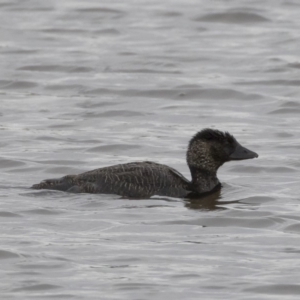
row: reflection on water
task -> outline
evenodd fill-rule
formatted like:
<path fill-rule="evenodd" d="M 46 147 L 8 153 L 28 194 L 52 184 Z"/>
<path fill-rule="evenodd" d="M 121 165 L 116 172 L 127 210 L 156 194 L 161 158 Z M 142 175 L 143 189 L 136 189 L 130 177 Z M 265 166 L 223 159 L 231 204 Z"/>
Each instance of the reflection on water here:
<path fill-rule="evenodd" d="M 1 95 L 0 128 L 0 169 L 1 299 L 156 299 L 257 299 L 299 299 L 299 287 L 295 280 L 299 274 L 299 248 L 300 218 L 299 199 L 300 95 L 299 90 L 300 6 L 298 1 L 218 1 L 189 0 L 159 1 L 78 1 L 28 1 L 14 0 L 0 3 L 0 91 Z M 251 147 L 260 154 L 259 160 L 231 162 L 221 167 L 218 176 L 223 185 L 222 191 L 197 199 L 187 200 L 155 197 L 151 199 L 130 200 L 111 195 L 74 194 L 54 191 L 32 191 L 27 188 L 44 178 L 55 178 L 120 163 L 148 160 L 169 165 L 189 177 L 189 171 L 184 158 L 188 140 L 199 130 L 208 127 L 229 131 L 246 147 Z"/>
<path fill-rule="evenodd" d="M 227 208 L 222 205 L 238 203 L 240 202 L 240 200 L 224 201 L 223 197 L 221 195 L 221 190 L 218 190 L 218 191 L 211 194 L 206 195 L 196 198 L 188 199 L 184 200 L 185 206 L 186 207 L 190 209 L 201 210 L 226 210 Z M 219 200 L 223 199 L 223 201 Z"/>
<path fill-rule="evenodd" d="M 218 205 L 221 205 L 221 203 L 217 201 L 222 198 L 221 195 L 221 190 L 218 190 L 218 191 L 208 195 L 203 196 L 198 198 L 194 198 L 185 200 L 185 207 L 192 209 L 201 210 L 218 210 L 227 209 Z"/>

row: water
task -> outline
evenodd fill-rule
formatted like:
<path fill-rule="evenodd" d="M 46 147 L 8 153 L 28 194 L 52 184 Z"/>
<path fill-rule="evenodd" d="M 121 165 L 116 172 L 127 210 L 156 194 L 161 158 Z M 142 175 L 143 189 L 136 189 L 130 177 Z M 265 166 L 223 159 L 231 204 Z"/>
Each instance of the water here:
<path fill-rule="evenodd" d="M 299 152 L 300 146 L 299 112 L 300 38 L 300 5 L 297 0 L 283 1 L 194 1 L 190 0 L 158 1 L 30 1 L 13 0 L 0 3 L 0 104 L 1 152 L 0 157 L 1 283 L 1 299 L 183 299 L 299 299 L 300 287 L 298 279 L 300 264 Z M 218 173 L 224 187 L 220 193 L 199 201 L 155 197 L 147 200 L 129 200 L 110 195 L 69 194 L 55 191 L 34 191 L 27 188 L 43 179 L 82 172 L 98 167 L 139 160 L 150 160 L 170 165 L 191 178 L 184 159 L 187 143 L 193 134 L 206 126 L 229 131 L 246 147 L 260 154 L 259 159 L 225 164 Z"/>

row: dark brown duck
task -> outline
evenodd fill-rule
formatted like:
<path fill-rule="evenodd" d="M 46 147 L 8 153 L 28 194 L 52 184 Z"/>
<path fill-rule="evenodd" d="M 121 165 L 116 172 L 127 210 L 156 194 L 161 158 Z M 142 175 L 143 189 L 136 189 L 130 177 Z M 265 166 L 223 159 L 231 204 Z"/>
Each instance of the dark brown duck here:
<path fill-rule="evenodd" d="M 259 155 L 247 149 L 240 145 L 233 136 L 226 132 L 210 129 L 204 129 L 196 134 L 189 142 L 187 153 L 187 161 L 191 174 L 192 180 L 190 181 L 174 169 L 165 165 L 147 161 L 143 162 L 136 162 L 111 166 L 97 169 L 77 175 L 69 175 L 56 179 L 47 179 L 38 184 L 32 186 L 33 189 L 48 189 L 82 193 L 92 193 L 115 194 L 132 198 L 148 198 L 155 195 L 184 198 L 185 197 L 200 196 L 220 189 L 221 185 L 217 177 L 217 169 L 226 162 L 233 160 L 240 160 L 256 158 Z"/>

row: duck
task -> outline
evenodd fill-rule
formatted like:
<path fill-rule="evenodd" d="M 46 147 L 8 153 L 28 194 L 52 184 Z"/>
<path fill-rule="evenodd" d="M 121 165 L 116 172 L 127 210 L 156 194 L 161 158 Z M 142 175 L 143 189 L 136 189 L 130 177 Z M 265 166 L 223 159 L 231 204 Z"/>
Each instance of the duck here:
<path fill-rule="evenodd" d="M 96 169 L 76 175 L 67 175 L 63 177 L 54 179 L 47 179 L 30 187 L 33 189 L 47 189 L 78 193 L 109 194 L 113 194 L 128 198 L 149 198 L 152 196 L 162 196 L 180 198 L 196 197 L 215 192 L 221 189 L 221 184 L 217 177 L 217 171 L 225 162 L 257 158 L 258 154 L 244 147 L 228 132 L 223 132 L 216 129 L 205 128 L 194 135 L 189 142 L 186 154 L 186 159 L 191 175 L 191 180 L 186 179 L 183 175 L 173 168 L 163 164 L 149 161 L 125 163 Z"/>

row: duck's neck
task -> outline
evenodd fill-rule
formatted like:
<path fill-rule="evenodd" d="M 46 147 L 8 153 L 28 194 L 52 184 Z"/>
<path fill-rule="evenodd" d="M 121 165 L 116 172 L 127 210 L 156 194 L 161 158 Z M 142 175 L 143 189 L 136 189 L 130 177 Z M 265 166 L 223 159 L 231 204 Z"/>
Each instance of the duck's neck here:
<path fill-rule="evenodd" d="M 219 188 L 220 187 L 220 183 L 217 177 L 217 176 L 216 172 L 212 172 L 201 168 L 190 166 L 190 169 L 192 178 L 192 182 L 191 182 L 193 190 L 197 193 L 202 194 L 200 193 L 205 193 L 213 191 Z"/>

